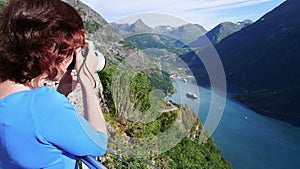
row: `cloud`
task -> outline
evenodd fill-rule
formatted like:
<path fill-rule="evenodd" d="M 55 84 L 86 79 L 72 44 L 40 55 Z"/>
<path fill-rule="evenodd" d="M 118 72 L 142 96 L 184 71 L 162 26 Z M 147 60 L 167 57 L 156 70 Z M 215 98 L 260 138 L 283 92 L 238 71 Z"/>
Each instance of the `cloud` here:
<path fill-rule="evenodd" d="M 223 3 L 218 3 L 214 1 L 213 2 L 215 3 L 209 3 L 198 8 L 191 9 L 194 10 L 213 11 L 215 11 L 226 10 L 239 8 L 246 7 L 259 4 L 262 3 L 269 2 L 270 0 L 236 0 L 228 0 L 226 4 L 225 0 Z"/>
<path fill-rule="evenodd" d="M 166 14 L 170 15 L 175 16 L 189 22 L 200 24 L 211 29 L 212 25 L 216 25 L 216 21 L 221 20 L 223 18 L 227 18 L 230 16 L 225 16 L 219 12 L 223 10 L 235 10 L 241 8 L 260 4 L 272 1 L 270 0 L 132 0 L 128 1 L 118 0 L 82 0 L 82 2 L 86 3 L 95 10 L 99 12 L 104 18 L 110 22 L 118 20 L 123 17 L 128 16 L 144 13 L 157 13 Z M 244 17 L 251 15 L 248 13 L 243 15 L 239 14 L 239 17 L 246 16 Z M 234 13 L 231 14 L 234 15 Z"/>
<path fill-rule="evenodd" d="M 89 0 L 83 0 L 83 2 L 87 2 L 90 4 L 94 4 L 93 7 L 102 9 L 112 11 L 116 13 L 124 13 L 131 12 L 135 13 L 140 12 L 146 12 L 169 11 L 188 11 L 196 8 L 201 9 L 215 9 L 219 10 L 223 8 L 227 8 L 226 9 L 242 7 L 266 2 L 270 1 L 272 0 L 166 0 L 163 1 L 159 0 L 132 0 L 125 2 L 121 0 L 99 0 L 95 1 Z"/>

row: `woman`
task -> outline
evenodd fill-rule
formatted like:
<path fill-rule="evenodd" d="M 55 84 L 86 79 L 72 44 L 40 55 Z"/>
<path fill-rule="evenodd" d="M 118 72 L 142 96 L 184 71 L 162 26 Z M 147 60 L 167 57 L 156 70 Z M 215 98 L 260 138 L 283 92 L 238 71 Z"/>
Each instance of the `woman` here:
<path fill-rule="evenodd" d="M 92 86 L 90 72 L 95 71 L 97 67 L 97 63 L 93 43 L 84 41 L 84 31 L 83 22 L 80 16 L 73 7 L 60 0 L 10 0 L 4 9 L 1 16 L 0 45 L 0 167 L 5 169 L 26 168 L 67 169 L 76 168 L 76 156 L 83 156 L 88 155 L 97 156 L 105 154 L 107 144 L 107 136 L 104 118 Z M 72 75 L 66 70 L 73 59 L 75 55 L 76 63 L 75 68 L 79 82 L 82 88 L 85 112 L 85 119 L 77 113 L 65 96 L 72 90 Z M 42 86 L 47 81 L 56 81 L 60 80 L 58 91 Z M 84 44 L 88 44 L 89 52 L 85 60 L 80 51 Z"/>

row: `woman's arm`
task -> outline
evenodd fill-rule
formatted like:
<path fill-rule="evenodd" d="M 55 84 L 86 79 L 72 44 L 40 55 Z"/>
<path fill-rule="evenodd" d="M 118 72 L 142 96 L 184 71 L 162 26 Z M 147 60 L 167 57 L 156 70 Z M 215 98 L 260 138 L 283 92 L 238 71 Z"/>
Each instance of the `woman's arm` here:
<path fill-rule="evenodd" d="M 87 41 L 87 43 L 89 51 L 87 56 L 85 58 L 78 49 L 77 52 L 76 63 L 75 68 L 77 72 L 79 81 L 82 89 L 83 98 L 84 110 L 84 116 L 89 123 L 98 131 L 103 133 L 107 136 L 107 130 L 104 117 L 101 108 L 100 109 L 99 99 L 96 95 L 93 87 L 94 85 L 93 78 L 91 73 L 93 73 L 94 74 L 97 68 L 98 64 L 98 59 L 96 55 L 95 56 L 94 46 L 93 42 L 89 41 Z"/>
<path fill-rule="evenodd" d="M 84 112 L 84 116 L 87 121 L 98 131 L 104 133 L 106 136 L 107 134 L 107 130 L 103 113 L 100 107 L 99 100 L 95 93 L 95 92 L 92 86 L 89 78 L 85 76 L 81 76 L 83 77 L 80 77 L 80 82 L 82 90 L 83 98 Z"/>

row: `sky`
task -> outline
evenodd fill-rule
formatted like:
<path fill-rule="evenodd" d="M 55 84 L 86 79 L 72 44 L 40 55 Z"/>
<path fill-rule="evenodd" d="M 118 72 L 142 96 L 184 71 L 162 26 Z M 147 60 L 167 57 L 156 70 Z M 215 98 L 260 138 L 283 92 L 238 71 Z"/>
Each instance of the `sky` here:
<path fill-rule="evenodd" d="M 285 1 L 286 0 L 131 0 L 127 1 L 123 0 L 80 0 L 89 6 L 99 13 L 103 18 L 109 22 L 126 23 L 132 23 L 139 18 L 143 20 L 148 26 L 154 27 L 160 25 L 178 26 L 187 23 L 199 24 L 207 30 L 210 30 L 220 23 L 229 21 L 234 23 L 248 19 L 255 21 Z"/>

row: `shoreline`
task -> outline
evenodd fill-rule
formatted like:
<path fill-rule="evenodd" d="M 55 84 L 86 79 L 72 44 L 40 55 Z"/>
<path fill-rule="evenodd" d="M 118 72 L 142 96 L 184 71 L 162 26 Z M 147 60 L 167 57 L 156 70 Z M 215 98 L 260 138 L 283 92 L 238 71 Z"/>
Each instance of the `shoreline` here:
<path fill-rule="evenodd" d="M 233 100 L 238 103 L 246 107 L 251 110 L 252 110 L 256 113 L 272 118 L 278 120 L 288 123 L 292 125 L 300 128 L 300 117 L 293 117 L 286 115 L 275 113 L 265 111 L 255 107 L 255 106 L 248 104 L 244 102 L 238 101 L 240 100 L 233 98 L 235 97 L 231 97 L 231 100 Z"/>

